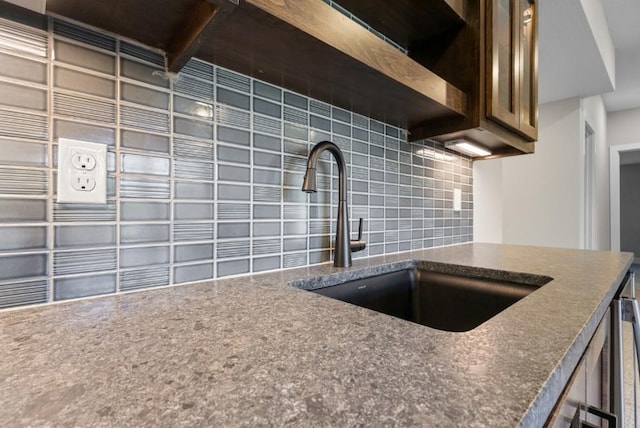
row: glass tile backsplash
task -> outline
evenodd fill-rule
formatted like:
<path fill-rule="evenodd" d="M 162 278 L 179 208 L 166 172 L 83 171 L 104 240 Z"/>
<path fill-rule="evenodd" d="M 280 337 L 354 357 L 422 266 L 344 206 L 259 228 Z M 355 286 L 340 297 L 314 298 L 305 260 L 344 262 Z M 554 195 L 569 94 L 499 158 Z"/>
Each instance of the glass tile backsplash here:
<path fill-rule="evenodd" d="M 358 218 L 363 218 L 367 250 L 353 254 L 355 258 L 472 241 L 472 164 L 470 159 L 448 151 L 436 143 L 406 144 L 406 131 L 199 60 L 191 60 L 174 81 L 163 78 L 163 55 L 130 42 L 50 17 L 47 32 L 0 18 L 0 309 L 306 265 L 330 261 L 337 209 L 337 170 L 327 152 L 319 163 L 318 194 L 307 195 L 300 190 L 310 147 L 321 140 L 332 140 L 342 149 L 349 167 L 349 190 L 352 230 L 357 230 Z M 96 142 L 108 145 L 108 201 L 106 205 L 56 203 L 57 142 L 60 137 Z M 462 189 L 462 211 L 453 211 L 453 188 Z"/>

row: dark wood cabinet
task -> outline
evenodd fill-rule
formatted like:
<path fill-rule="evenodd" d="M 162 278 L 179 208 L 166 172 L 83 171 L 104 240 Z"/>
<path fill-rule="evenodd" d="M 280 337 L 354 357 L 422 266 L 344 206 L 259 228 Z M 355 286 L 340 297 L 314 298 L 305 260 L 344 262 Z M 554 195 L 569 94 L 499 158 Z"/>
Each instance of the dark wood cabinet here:
<path fill-rule="evenodd" d="M 536 140 L 537 134 L 537 29 L 535 4 L 530 0 L 490 0 L 487 6 L 487 73 L 487 117 L 494 120 L 527 137 Z"/>
<path fill-rule="evenodd" d="M 445 121 L 426 121 L 411 131 L 416 138 L 430 138 L 443 142 L 450 140 L 463 139 L 478 143 L 492 151 L 491 158 L 533 152 L 537 134 L 537 13 L 534 2 L 528 0 L 480 0 L 465 2 L 464 14 L 466 27 L 450 39 L 443 50 L 425 46 L 410 53 L 416 60 L 461 89 L 467 94 L 467 109 L 464 117 Z"/>
<path fill-rule="evenodd" d="M 108 6 L 96 1 L 88 6 L 84 0 L 47 0 L 47 11 L 127 37 L 167 52 L 167 71 L 176 72 L 193 56 L 384 122 L 408 129 L 408 141 L 431 138 L 442 142 L 462 138 L 480 143 L 492 151 L 491 158 L 533 152 L 536 138 L 537 104 L 536 8 L 530 0 L 336 0 L 340 6 L 333 7 L 321 0 L 123 0 Z"/>

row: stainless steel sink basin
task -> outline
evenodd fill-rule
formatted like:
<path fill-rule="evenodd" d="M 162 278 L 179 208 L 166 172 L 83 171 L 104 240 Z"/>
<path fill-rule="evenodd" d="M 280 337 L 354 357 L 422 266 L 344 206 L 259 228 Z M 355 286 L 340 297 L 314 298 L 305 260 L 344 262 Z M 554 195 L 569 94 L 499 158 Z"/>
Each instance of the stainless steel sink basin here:
<path fill-rule="evenodd" d="M 309 291 L 437 329 L 454 332 L 461 332 L 471 330 L 504 310 L 551 280 L 549 277 L 524 274 L 515 274 L 509 279 L 474 276 L 464 276 L 416 267 L 350 281 Z M 501 277 L 494 271 L 487 270 L 488 276 Z M 476 269 L 474 273 L 486 273 Z"/>

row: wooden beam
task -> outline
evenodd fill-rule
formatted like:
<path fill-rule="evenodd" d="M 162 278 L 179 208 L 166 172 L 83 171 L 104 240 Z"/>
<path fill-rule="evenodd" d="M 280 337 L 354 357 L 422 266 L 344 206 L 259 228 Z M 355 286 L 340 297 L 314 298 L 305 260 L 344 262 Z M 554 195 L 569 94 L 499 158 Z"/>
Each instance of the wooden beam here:
<path fill-rule="evenodd" d="M 206 30 L 214 25 L 226 16 L 237 4 L 237 0 L 200 0 L 193 9 L 190 17 L 186 20 L 186 24 L 171 40 L 168 45 L 167 54 L 167 72 L 178 73 L 197 51 L 205 38 Z"/>

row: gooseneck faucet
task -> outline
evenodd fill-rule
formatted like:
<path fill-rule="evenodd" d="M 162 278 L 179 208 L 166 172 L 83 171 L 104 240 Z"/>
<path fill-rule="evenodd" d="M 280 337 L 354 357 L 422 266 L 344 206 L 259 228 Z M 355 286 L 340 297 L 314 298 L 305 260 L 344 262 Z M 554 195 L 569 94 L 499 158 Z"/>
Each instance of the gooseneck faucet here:
<path fill-rule="evenodd" d="M 338 167 L 339 199 L 335 247 L 334 264 L 335 267 L 348 267 L 352 265 L 352 261 L 351 252 L 363 250 L 367 245 L 362 239 L 362 219 L 360 219 L 359 235 L 358 240 L 354 241 L 350 240 L 350 229 L 348 213 L 347 186 L 347 167 L 342 153 L 338 146 L 331 142 L 327 141 L 322 141 L 314 146 L 309 155 L 307 164 L 307 168 L 302 187 L 303 192 L 312 193 L 317 192 L 317 163 L 322 153 L 326 150 L 331 152 L 336 161 Z"/>

